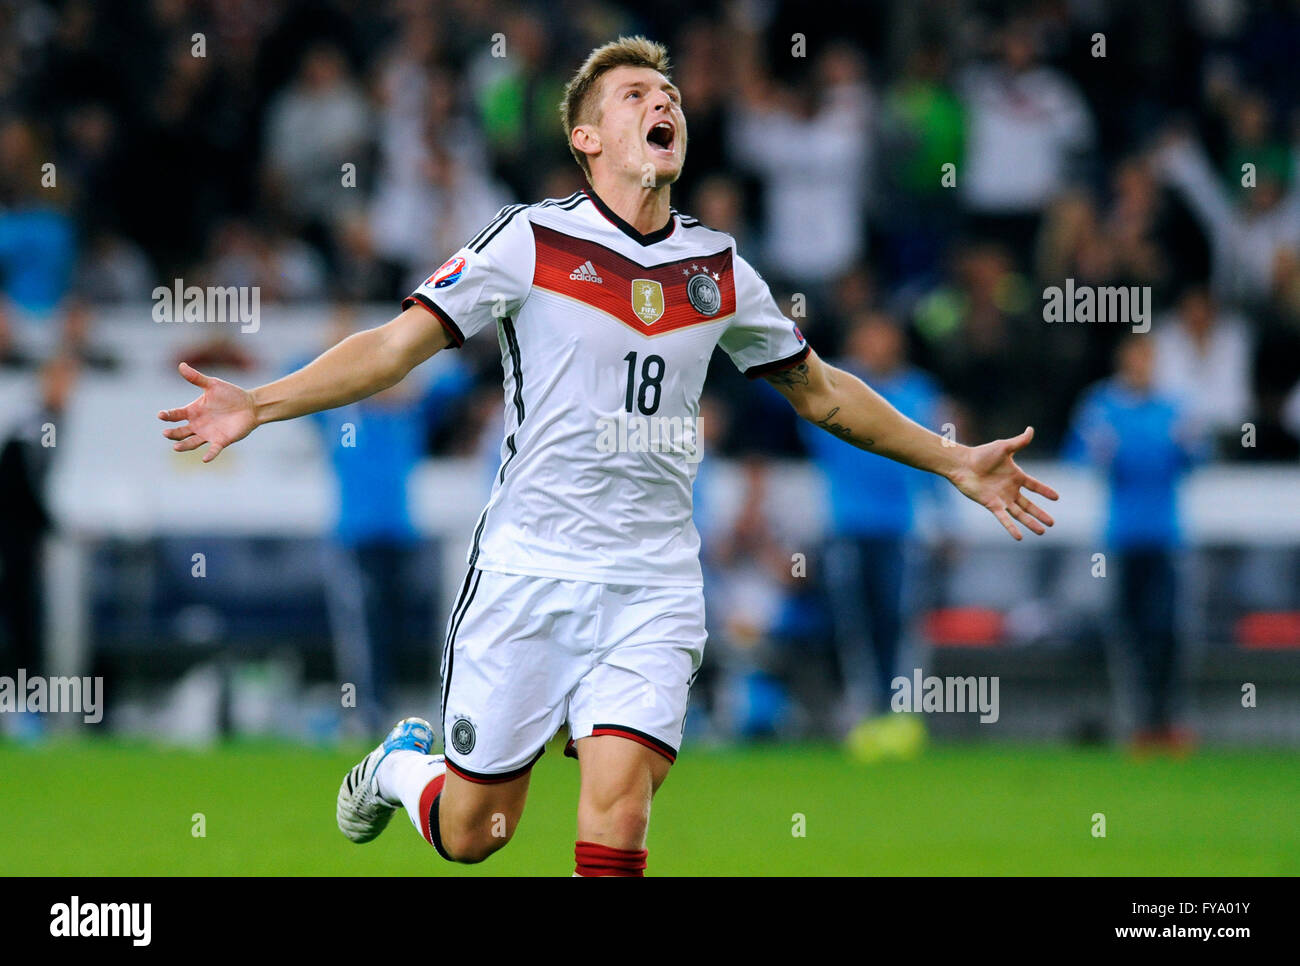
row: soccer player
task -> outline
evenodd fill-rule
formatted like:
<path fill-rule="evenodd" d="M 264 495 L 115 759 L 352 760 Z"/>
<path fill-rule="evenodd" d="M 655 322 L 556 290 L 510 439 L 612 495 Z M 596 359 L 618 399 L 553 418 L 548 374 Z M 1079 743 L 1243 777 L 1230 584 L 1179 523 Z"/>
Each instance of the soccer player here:
<path fill-rule="evenodd" d="M 443 755 L 432 755 L 433 729 L 421 719 L 405 719 L 345 777 L 336 802 L 339 827 L 354 842 L 370 841 L 403 805 L 418 831 L 445 859 L 479 862 L 508 843 L 524 809 L 531 768 L 552 736 L 566 724 L 580 773 L 576 875 L 643 875 L 651 800 L 678 754 L 690 685 L 700 664 L 705 638 L 698 537 L 692 522 L 692 485 L 698 458 L 693 428 L 707 367 L 716 345 L 750 378 L 767 378 L 804 417 L 847 443 L 944 476 L 1021 539 L 1017 521 L 1039 535 L 1054 522 L 1021 489 L 1057 499 L 1056 492 L 1019 470 L 1012 457 L 1032 440 L 1032 430 L 974 448 L 954 444 L 905 418 L 861 381 L 822 362 L 779 309 L 763 280 L 736 251 L 734 239 L 670 208 L 670 187 L 682 170 L 688 130 L 664 46 L 636 36 L 594 49 L 567 87 L 561 111 L 571 150 L 591 186 L 566 198 L 507 207 L 404 301 L 402 313 L 385 325 L 350 336 L 295 373 L 249 392 L 181 365 L 181 375 L 203 391 L 191 405 L 159 413 L 178 452 L 206 446 L 205 463 L 260 425 L 350 403 L 393 385 L 424 360 L 494 324 L 503 361 L 506 431 L 491 496 L 474 529 L 466 575 L 449 620 L 442 661 Z"/>

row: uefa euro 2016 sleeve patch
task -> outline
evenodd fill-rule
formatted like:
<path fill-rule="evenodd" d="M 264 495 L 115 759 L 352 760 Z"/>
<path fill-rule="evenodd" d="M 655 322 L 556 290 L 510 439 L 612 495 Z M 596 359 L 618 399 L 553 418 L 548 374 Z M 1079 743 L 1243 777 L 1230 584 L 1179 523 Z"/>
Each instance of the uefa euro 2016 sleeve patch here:
<path fill-rule="evenodd" d="M 437 289 L 447 288 L 460 279 L 467 265 L 465 258 L 458 255 L 449 259 L 441 266 L 426 280 L 425 285 L 431 285 Z"/>

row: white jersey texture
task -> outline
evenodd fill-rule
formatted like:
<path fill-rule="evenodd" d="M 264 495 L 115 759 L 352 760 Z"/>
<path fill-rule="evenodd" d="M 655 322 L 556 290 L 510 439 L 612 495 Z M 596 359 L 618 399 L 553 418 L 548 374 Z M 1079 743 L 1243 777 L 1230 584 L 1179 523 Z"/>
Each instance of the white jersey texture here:
<path fill-rule="evenodd" d="M 797 364 L 810 351 L 797 326 L 780 312 L 764 280 L 736 253 L 734 239 L 674 210 L 661 230 L 643 235 L 609 209 L 593 190 L 563 198 L 507 207 L 403 302 L 403 308 L 418 303 L 439 317 L 458 346 L 491 322 L 496 326 L 504 373 L 506 433 L 491 496 L 477 523 L 467 557 L 469 565 L 486 571 L 626 585 L 700 586 L 699 537 L 692 520 L 692 489 L 699 458 L 694 432 L 705 375 L 715 347 L 720 346 L 750 378 Z"/>

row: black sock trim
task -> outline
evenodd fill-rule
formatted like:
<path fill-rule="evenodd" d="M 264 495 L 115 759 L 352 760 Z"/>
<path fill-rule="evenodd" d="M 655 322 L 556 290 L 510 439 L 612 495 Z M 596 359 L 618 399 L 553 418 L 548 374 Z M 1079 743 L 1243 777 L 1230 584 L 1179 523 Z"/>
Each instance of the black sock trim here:
<path fill-rule="evenodd" d="M 441 795 L 441 791 L 434 799 L 430 807 L 428 819 L 430 835 L 434 848 L 443 859 L 452 862 L 456 861 L 447 853 L 442 843 L 439 822 L 439 810 Z"/>

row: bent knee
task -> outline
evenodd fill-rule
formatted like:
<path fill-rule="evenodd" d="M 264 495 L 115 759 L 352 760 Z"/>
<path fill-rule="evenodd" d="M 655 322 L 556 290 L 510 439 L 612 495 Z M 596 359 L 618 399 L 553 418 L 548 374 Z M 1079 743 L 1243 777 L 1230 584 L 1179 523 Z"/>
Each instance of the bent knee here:
<path fill-rule="evenodd" d="M 596 840 L 609 844 L 617 843 L 617 848 L 640 849 L 645 840 L 650 814 L 649 802 L 642 795 L 628 794 L 603 802 L 587 804 L 582 817 L 583 839 Z"/>
<path fill-rule="evenodd" d="M 514 826 L 506 824 L 502 815 L 498 819 L 461 828 L 441 828 L 441 843 L 446 854 L 455 862 L 465 864 L 475 864 L 483 861 L 506 845 L 513 836 Z"/>

